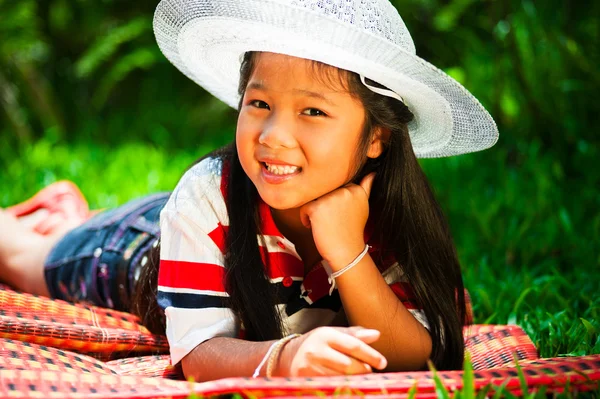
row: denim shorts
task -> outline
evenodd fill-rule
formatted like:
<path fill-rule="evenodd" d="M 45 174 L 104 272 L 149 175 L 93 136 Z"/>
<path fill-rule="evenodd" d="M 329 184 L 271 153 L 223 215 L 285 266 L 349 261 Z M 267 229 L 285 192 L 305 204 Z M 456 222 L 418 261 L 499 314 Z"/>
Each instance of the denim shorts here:
<path fill-rule="evenodd" d="M 45 262 L 45 278 L 51 297 L 73 302 L 82 302 L 123 311 L 129 311 L 130 303 L 141 268 L 147 261 L 146 254 L 152 247 L 157 245 L 160 237 L 159 220 L 160 213 L 171 193 L 159 193 L 131 201 L 120 207 L 99 213 L 80 226 L 67 233 L 52 249 Z"/>

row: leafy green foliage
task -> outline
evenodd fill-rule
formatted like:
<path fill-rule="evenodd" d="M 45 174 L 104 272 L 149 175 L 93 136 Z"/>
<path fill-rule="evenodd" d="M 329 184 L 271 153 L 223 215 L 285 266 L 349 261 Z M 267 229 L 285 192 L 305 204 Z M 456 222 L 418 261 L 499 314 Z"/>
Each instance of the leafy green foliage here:
<path fill-rule="evenodd" d="M 109 208 L 123 203 L 130 199 L 154 192 L 171 190 L 184 172 L 199 155 L 208 152 L 208 148 L 198 147 L 197 151 L 179 152 L 174 156 L 165 151 L 147 144 L 135 143 L 124 144 L 116 148 L 98 146 L 51 144 L 45 140 L 40 140 L 34 145 L 23 150 L 17 157 L 13 157 L 3 165 L 4 172 L 3 176 L 10 176 L 10 180 L 0 180 L 0 202 L 4 205 L 14 203 L 32 195 L 41 188 L 57 180 L 67 179 L 75 182 L 86 196 L 92 209 Z"/>

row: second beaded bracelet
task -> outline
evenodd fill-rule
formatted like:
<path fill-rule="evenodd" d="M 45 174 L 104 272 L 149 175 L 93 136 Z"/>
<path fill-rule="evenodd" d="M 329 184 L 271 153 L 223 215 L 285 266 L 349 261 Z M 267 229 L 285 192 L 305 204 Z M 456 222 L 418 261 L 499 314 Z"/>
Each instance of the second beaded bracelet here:
<path fill-rule="evenodd" d="M 271 377 L 277 359 L 281 350 L 285 344 L 293 339 L 301 336 L 301 334 L 292 334 L 275 342 L 271 345 L 263 358 L 253 373 L 252 378 L 257 378 L 260 374 L 262 367 L 267 363 L 266 375 L 267 379 Z"/>
<path fill-rule="evenodd" d="M 339 270 L 333 273 L 328 277 L 328 281 L 330 285 L 330 295 L 331 295 L 336 286 L 335 279 L 343 274 L 359 263 L 362 259 L 367 253 L 370 247 L 367 243 L 363 250 L 351 263 Z"/>
<path fill-rule="evenodd" d="M 277 361 L 279 357 L 281 351 L 286 344 L 290 341 L 302 335 L 296 333 L 285 337 L 278 341 L 277 344 L 270 355 L 267 365 L 266 376 L 267 378 L 271 378 Z"/>

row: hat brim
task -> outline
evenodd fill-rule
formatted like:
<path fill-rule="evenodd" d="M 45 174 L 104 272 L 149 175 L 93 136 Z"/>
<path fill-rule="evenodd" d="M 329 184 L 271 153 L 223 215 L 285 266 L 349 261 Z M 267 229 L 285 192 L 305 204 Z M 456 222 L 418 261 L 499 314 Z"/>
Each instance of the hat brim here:
<path fill-rule="evenodd" d="M 397 45 L 376 35 L 313 11 L 264 0 L 246 0 L 242 1 L 212 0 L 209 8 L 204 0 L 162 0 L 157 8 L 154 19 L 154 30 L 160 49 L 173 64 L 191 79 L 231 107 L 237 108 L 239 100 L 238 88 L 240 64 L 244 53 L 248 51 L 274 52 L 318 61 L 363 75 L 398 93 L 416 117 L 408 126 L 414 151 L 418 157 L 441 157 L 477 151 L 491 147 L 497 141 L 498 132 L 495 122 L 478 100 L 456 81 L 431 64 Z"/>

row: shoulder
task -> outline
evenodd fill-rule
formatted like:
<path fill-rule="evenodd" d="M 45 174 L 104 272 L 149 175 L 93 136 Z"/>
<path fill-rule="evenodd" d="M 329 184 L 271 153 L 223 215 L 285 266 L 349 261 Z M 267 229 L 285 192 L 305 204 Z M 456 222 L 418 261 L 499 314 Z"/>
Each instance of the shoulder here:
<path fill-rule="evenodd" d="M 220 190 L 223 167 L 223 161 L 219 158 L 205 158 L 186 171 L 178 183 L 171 196 L 172 201 L 178 201 L 198 198 L 206 193 L 215 189 Z"/>
<path fill-rule="evenodd" d="M 222 189 L 223 171 L 223 160 L 219 158 L 205 158 L 187 170 L 178 183 L 163 210 L 163 214 L 175 213 L 179 215 L 202 215 L 207 213 L 216 214 L 219 220 L 223 220 L 227 219 L 227 214 L 225 202 Z"/>

